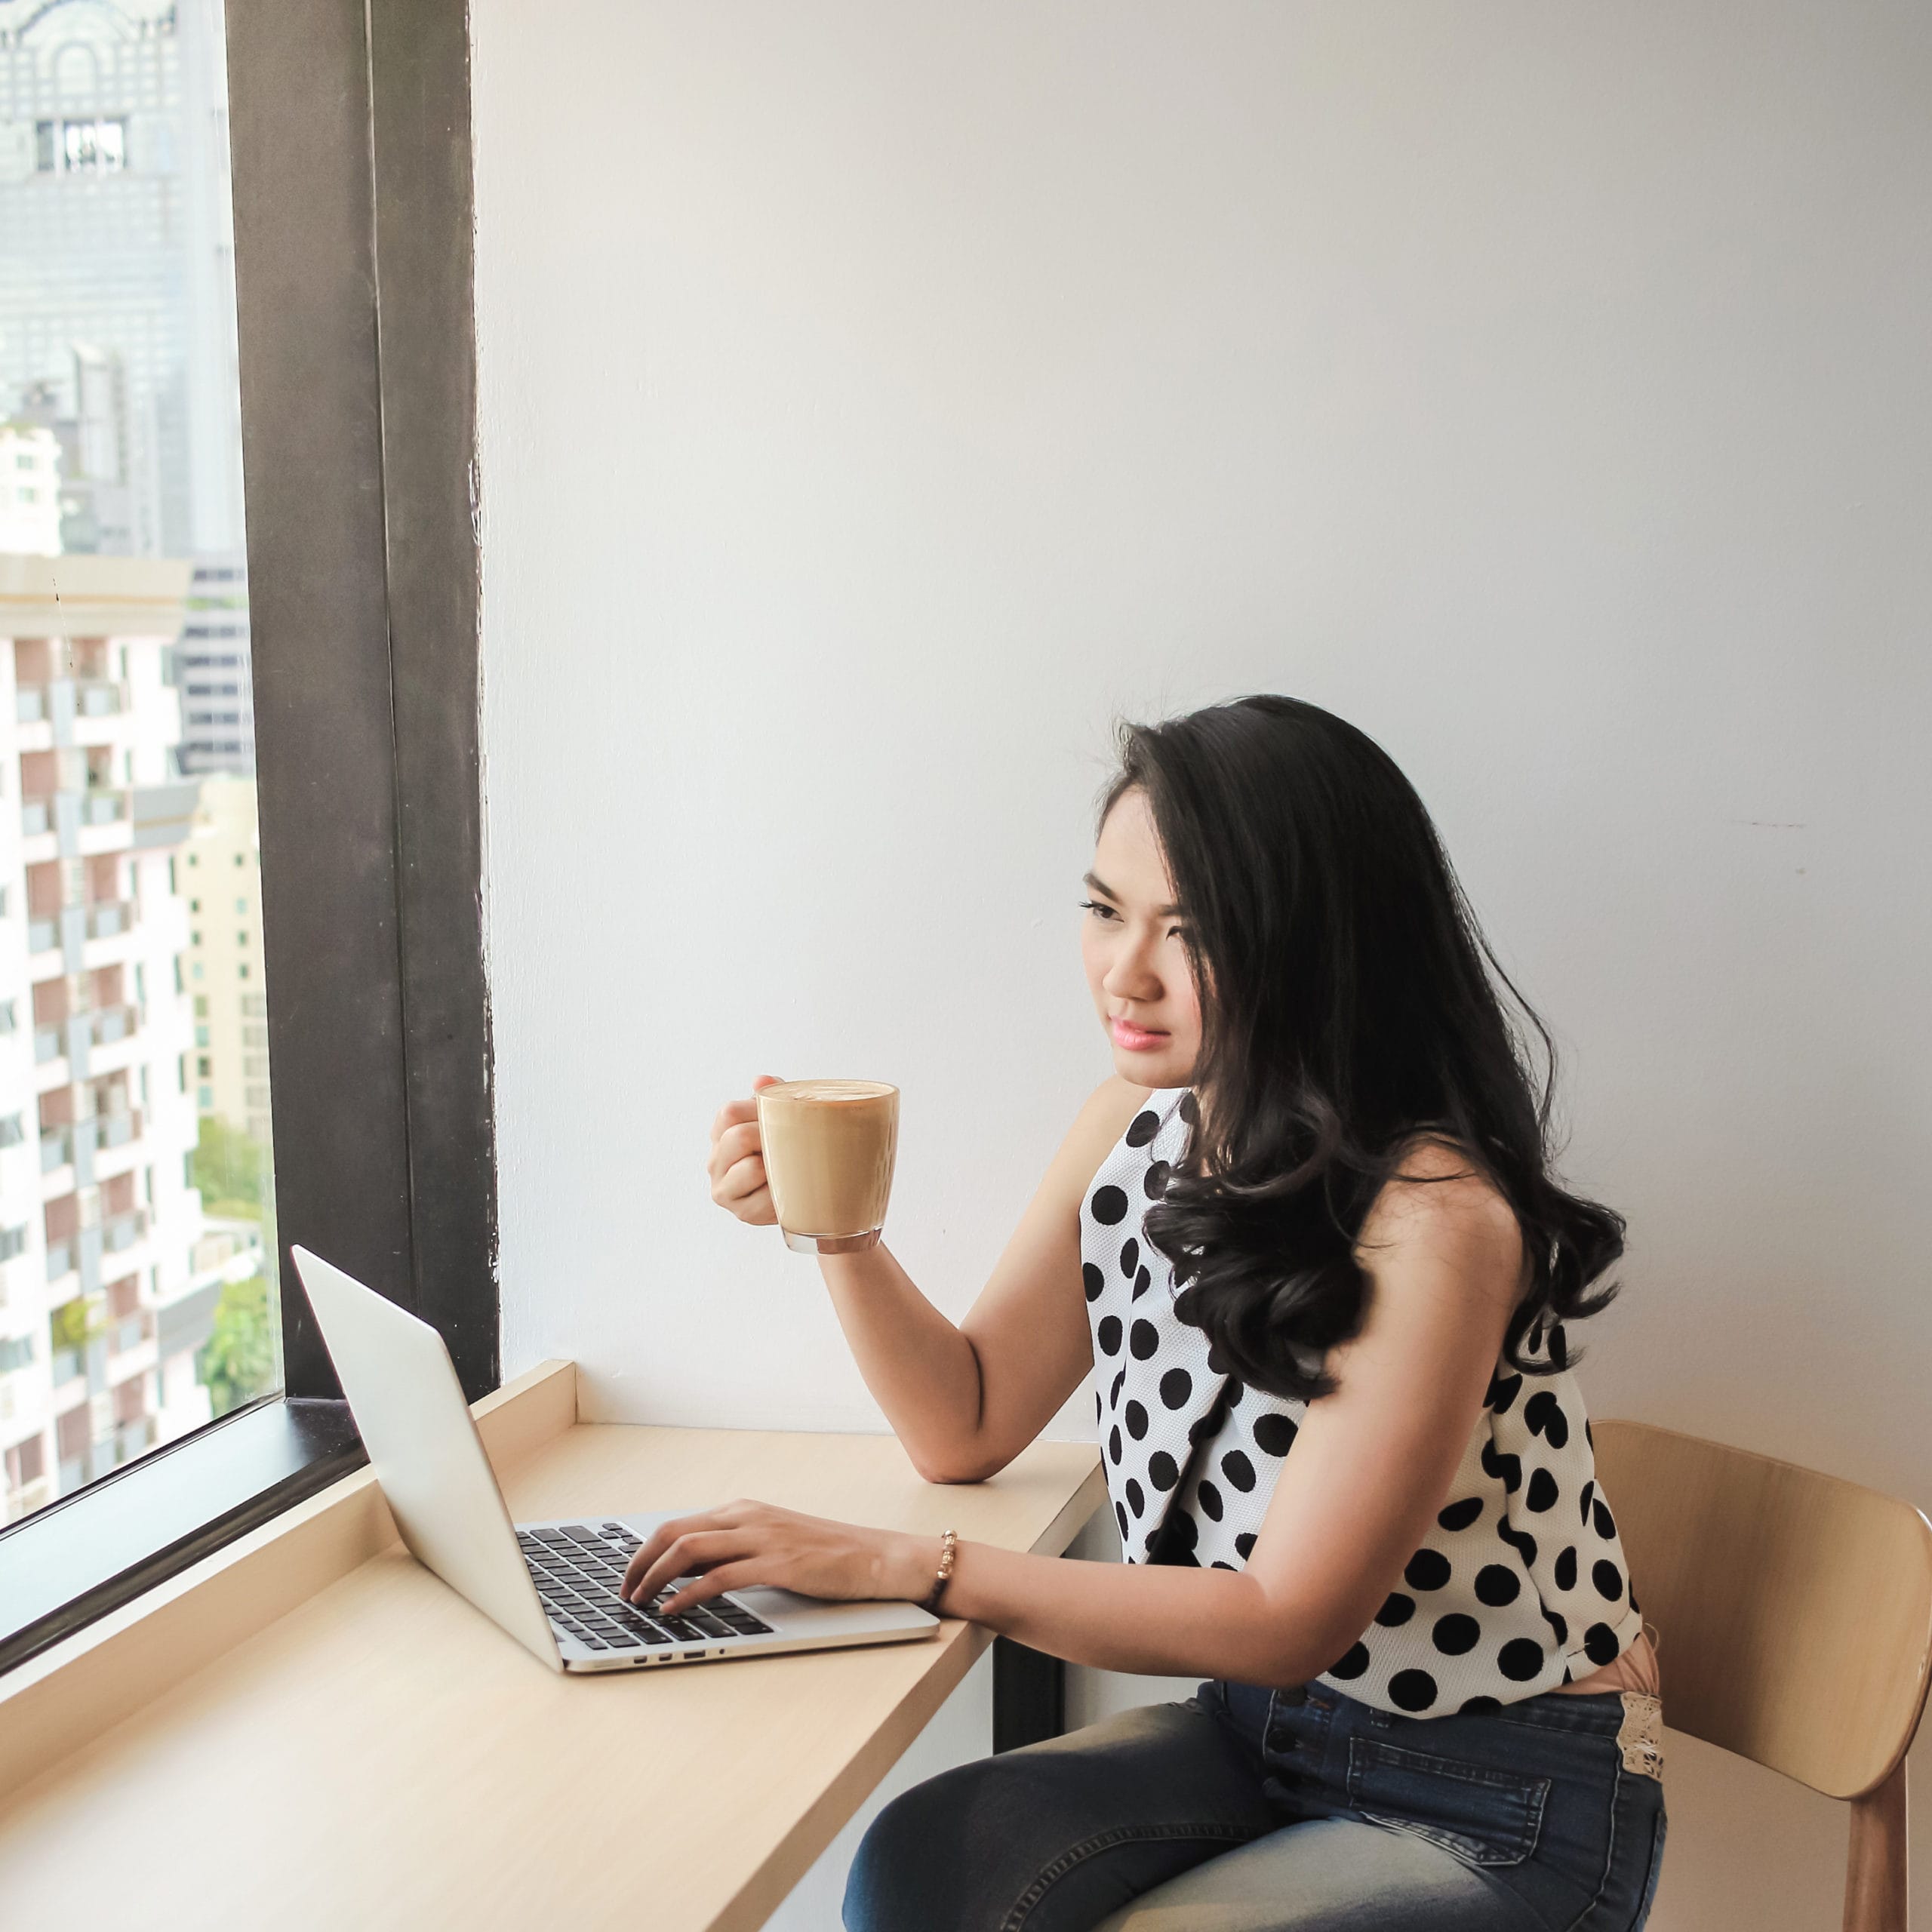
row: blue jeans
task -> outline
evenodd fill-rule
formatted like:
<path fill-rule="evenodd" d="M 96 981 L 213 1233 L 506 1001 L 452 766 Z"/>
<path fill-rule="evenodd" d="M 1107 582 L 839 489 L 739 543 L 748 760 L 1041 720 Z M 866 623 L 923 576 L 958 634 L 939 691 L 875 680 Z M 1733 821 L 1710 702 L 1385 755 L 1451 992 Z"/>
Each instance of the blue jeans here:
<path fill-rule="evenodd" d="M 1320 1686 L 1275 1690 L 1211 1680 L 1189 1700 L 1129 1712 L 1065 1737 L 956 1767 L 914 1788 L 884 1808 L 862 1841 L 849 1876 L 843 1915 L 848 1932 L 1637 1932 L 1647 1915 L 1661 1864 L 1666 1823 L 1661 1783 L 1626 1765 L 1617 1737 L 1626 1713 L 1621 1695 L 1546 1694 L 1489 1712 L 1420 1719 L 1388 1713 Z"/>

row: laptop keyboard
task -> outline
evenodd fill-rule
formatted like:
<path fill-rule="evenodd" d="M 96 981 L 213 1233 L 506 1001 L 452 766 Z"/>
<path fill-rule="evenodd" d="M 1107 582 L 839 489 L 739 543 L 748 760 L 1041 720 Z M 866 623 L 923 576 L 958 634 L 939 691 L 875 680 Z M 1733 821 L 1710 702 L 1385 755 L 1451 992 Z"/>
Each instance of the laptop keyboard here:
<path fill-rule="evenodd" d="M 673 1617 L 662 1614 L 658 1607 L 693 1578 L 675 1578 L 647 1607 L 628 1604 L 618 1594 L 629 1558 L 641 1546 L 639 1540 L 621 1524 L 607 1522 L 517 1532 L 518 1541 L 546 1613 L 555 1627 L 594 1651 L 626 1651 L 674 1644 L 703 1644 L 727 1638 L 771 1634 L 771 1627 L 728 1597 L 719 1597 Z"/>

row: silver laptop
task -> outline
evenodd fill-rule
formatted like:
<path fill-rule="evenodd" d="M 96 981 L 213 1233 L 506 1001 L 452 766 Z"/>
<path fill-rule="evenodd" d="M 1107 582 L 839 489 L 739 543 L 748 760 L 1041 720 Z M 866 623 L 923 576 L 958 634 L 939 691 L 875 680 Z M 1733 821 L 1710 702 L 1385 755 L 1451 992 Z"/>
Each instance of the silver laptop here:
<path fill-rule="evenodd" d="M 441 1337 L 434 1330 L 299 1245 L 291 1253 L 381 1487 L 405 1546 L 427 1567 L 553 1669 L 595 1672 L 921 1638 L 937 1631 L 939 1620 L 909 1601 L 824 1601 L 769 1586 L 737 1589 L 673 1617 L 623 1602 L 617 1592 L 629 1558 L 660 1522 L 691 1509 L 601 1515 L 512 1524 Z M 687 1579 L 680 1578 L 658 1593 L 658 1605 Z"/>

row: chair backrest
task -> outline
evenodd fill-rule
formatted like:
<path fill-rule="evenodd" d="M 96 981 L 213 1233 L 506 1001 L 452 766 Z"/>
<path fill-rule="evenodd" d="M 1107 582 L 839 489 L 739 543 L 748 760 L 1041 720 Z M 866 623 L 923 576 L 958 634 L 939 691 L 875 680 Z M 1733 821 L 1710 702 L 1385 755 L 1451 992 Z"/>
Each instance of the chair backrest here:
<path fill-rule="evenodd" d="M 1932 1522 L 1907 1503 L 1798 1466 L 1647 1424 L 1605 1420 L 1592 1426 L 1598 1469 L 1623 1543 L 1641 1614 L 1658 1629 L 1666 1721 L 1673 1727 L 1746 1757 L 1837 1798 L 1857 1798 L 1884 1780 L 1912 1742 L 1926 1698 L 1932 1651 Z"/>

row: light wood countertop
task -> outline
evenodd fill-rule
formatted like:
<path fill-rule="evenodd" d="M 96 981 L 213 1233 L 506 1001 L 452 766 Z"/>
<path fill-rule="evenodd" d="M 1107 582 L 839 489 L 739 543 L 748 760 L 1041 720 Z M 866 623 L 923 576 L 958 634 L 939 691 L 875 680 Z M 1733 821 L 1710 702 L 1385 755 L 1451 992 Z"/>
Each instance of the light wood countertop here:
<path fill-rule="evenodd" d="M 1 1923 L 299 1928 L 648 1927 L 651 1932 L 737 1932 L 761 1924 L 988 1644 L 987 1632 L 949 1620 L 933 1641 L 586 1678 L 555 1675 L 402 1552 L 365 1471 L 126 1611 L 0 1682 Z M 478 1409 L 513 1517 L 696 1507 L 749 1495 L 818 1513 L 1058 1554 L 1103 1497 L 1093 1447 L 1041 1442 L 990 1483 L 941 1487 L 922 1483 L 893 1438 L 575 1424 L 570 1365 L 550 1364 Z"/>

